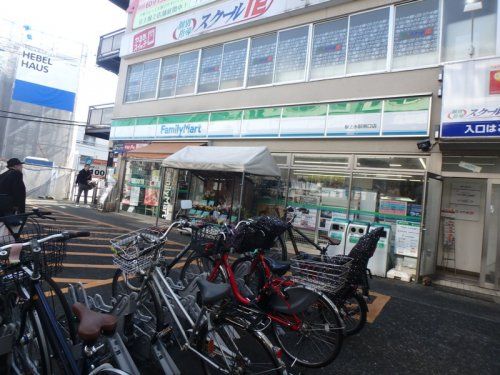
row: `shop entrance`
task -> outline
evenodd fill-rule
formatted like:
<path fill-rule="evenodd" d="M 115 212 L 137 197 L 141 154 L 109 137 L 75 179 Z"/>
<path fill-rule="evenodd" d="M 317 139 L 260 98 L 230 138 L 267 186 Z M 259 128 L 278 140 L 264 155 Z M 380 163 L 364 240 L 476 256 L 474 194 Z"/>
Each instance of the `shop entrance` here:
<path fill-rule="evenodd" d="M 485 265 L 487 261 L 483 257 L 483 250 L 487 233 L 486 216 L 487 196 L 488 180 L 475 178 L 455 178 L 444 178 L 443 182 L 440 218 L 438 250 L 436 265 L 438 279 L 446 280 L 441 283 L 446 286 L 457 286 L 474 285 L 479 286 L 482 273 L 482 260 Z"/>
<path fill-rule="evenodd" d="M 480 280 L 481 286 L 494 289 L 500 289 L 500 201 L 500 179 L 488 180 L 487 188 L 485 222 L 485 229 L 483 239 L 483 249 Z"/>

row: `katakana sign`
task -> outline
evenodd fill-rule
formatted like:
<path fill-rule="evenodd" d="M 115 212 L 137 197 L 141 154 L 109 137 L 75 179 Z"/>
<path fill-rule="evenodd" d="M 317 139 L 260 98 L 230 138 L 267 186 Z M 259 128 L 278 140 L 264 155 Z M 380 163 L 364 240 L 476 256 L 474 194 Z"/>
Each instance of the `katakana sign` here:
<path fill-rule="evenodd" d="M 499 72 L 500 66 L 500 59 L 491 59 L 445 65 L 444 72 L 444 84 L 441 134 L 443 138 L 494 137 L 500 137 L 500 76 Z"/>

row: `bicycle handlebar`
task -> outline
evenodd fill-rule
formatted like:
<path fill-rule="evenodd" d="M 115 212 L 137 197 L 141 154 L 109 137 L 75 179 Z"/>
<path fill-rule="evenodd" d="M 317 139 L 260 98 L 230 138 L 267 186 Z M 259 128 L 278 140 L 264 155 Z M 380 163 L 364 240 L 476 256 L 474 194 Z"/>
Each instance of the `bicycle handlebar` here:
<path fill-rule="evenodd" d="M 36 244 L 42 244 L 49 241 L 58 239 L 62 239 L 67 240 L 80 237 L 89 237 L 91 232 L 85 231 L 64 231 L 64 232 L 56 234 L 51 235 L 46 237 L 22 243 L 16 243 L 5 245 L 0 247 L 0 259 L 8 259 L 10 254 L 11 250 L 16 247 L 21 247 L 24 249 L 32 248 L 33 245 L 33 241 L 36 241 Z"/>

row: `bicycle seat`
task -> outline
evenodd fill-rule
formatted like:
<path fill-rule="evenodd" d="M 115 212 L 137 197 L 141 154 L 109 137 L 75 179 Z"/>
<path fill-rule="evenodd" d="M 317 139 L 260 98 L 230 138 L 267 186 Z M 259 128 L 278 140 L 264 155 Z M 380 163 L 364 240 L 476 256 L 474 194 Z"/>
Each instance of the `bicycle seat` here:
<path fill-rule="evenodd" d="M 273 273 L 279 276 L 283 276 L 290 268 L 290 263 L 285 261 L 276 260 L 272 258 L 266 257 L 266 261 L 269 267 Z"/>
<path fill-rule="evenodd" d="M 77 301 L 72 307 L 72 311 L 77 317 L 80 323 L 78 327 L 78 334 L 85 344 L 90 344 L 96 341 L 100 337 L 101 332 L 106 335 L 114 334 L 117 324 L 117 317 L 110 314 L 104 314 L 92 311 L 85 305 Z"/>
<path fill-rule="evenodd" d="M 216 284 L 204 279 L 198 279 L 197 284 L 200 290 L 202 302 L 204 304 L 209 304 L 214 303 L 222 299 L 229 294 L 230 290 L 230 285 L 226 283 L 224 284 Z"/>

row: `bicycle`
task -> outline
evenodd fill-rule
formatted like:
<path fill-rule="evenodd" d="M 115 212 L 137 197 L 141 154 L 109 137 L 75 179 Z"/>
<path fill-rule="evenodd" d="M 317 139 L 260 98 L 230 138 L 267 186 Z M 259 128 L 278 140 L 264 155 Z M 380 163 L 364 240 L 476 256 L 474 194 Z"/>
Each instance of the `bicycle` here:
<path fill-rule="evenodd" d="M 274 275 L 281 270 L 272 267 L 266 260 L 265 253 L 266 246 L 245 243 L 248 248 L 257 248 L 251 258 L 244 257 L 237 259 L 231 267 L 228 260 L 230 253 L 233 249 L 237 251 L 245 250 L 227 244 L 226 236 L 234 236 L 234 232 L 227 226 L 225 231 L 221 230 L 221 238 L 218 242 L 212 254 L 195 254 L 187 260 L 181 273 L 181 279 L 188 284 L 192 278 L 198 277 L 198 273 L 191 273 L 191 263 L 203 262 L 202 269 L 210 268 L 209 281 L 224 281 L 228 280 L 234 297 L 238 303 L 257 314 L 265 313 L 271 321 L 274 334 L 280 346 L 292 360 L 292 366 L 298 363 L 306 367 L 316 368 L 326 366 L 336 358 L 341 349 L 343 337 L 343 325 L 336 307 L 326 295 L 307 286 L 299 285 L 290 280 Z M 247 288 L 249 281 L 247 276 L 254 274 L 258 271 L 261 282 L 257 288 Z M 243 264 L 241 259 L 248 261 L 247 268 L 250 272 L 241 272 L 239 267 Z M 267 240 L 272 242 L 276 236 L 269 233 Z M 244 222 L 239 222 L 236 229 Z"/>
<path fill-rule="evenodd" d="M 33 238 L 29 242 L 8 244 L 0 247 L 1 275 L 1 287 L 8 288 L 14 283 L 18 292 L 12 311 L 10 325 L 15 327 L 10 354 L 10 368 L 14 373 L 27 374 L 64 374 L 79 375 L 83 373 L 89 374 L 140 374 L 134 366 L 116 370 L 109 362 L 112 357 L 118 363 L 134 363 L 129 360 L 123 360 L 124 357 L 131 357 L 115 331 L 116 327 L 116 316 L 93 313 L 83 305 L 74 305 L 73 310 L 79 319 L 78 335 L 82 342 L 74 346 L 67 340 L 59 325 L 40 284 L 40 280 L 49 277 L 60 269 L 65 254 L 67 241 L 74 238 L 90 236 L 89 232 L 64 232 L 40 238 Z M 101 354 L 103 347 L 107 347 L 105 353 Z"/>
<path fill-rule="evenodd" d="M 181 257 L 177 257 L 169 264 L 161 255 L 161 250 L 171 230 L 175 227 L 192 227 L 188 220 L 178 220 L 170 225 L 163 233 L 151 233 L 150 229 L 132 233 L 128 237 L 121 237 L 113 242 L 115 263 L 121 268 L 124 275 L 134 275 L 140 279 L 140 287 L 133 286 L 137 291 L 139 304 L 144 304 L 143 300 L 152 301 L 150 309 L 143 309 L 141 313 L 155 320 L 157 336 L 164 339 L 172 338 L 182 350 L 190 351 L 201 360 L 206 371 L 215 370 L 228 374 L 241 373 L 269 373 L 286 374 L 286 367 L 280 359 L 280 351 L 274 347 L 262 331 L 268 325 L 262 320 L 243 312 L 231 302 L 229 297 L 230 287 L 226 284 L 215 284 L 199 278 L 186 287 L 181 283 L 176 283 L 164 273 L 165 269 L 171 269 Z M 123 285 L 113 285 L 113 290 L 129 295 L 132 291 L 125 278 Z M 166 307 L 167 326 L 163 325 L 163 306 Z M 199 289 L 200 309 L 194 292 Z M 159 294 L 161 301 L 156 300 Z"/>

